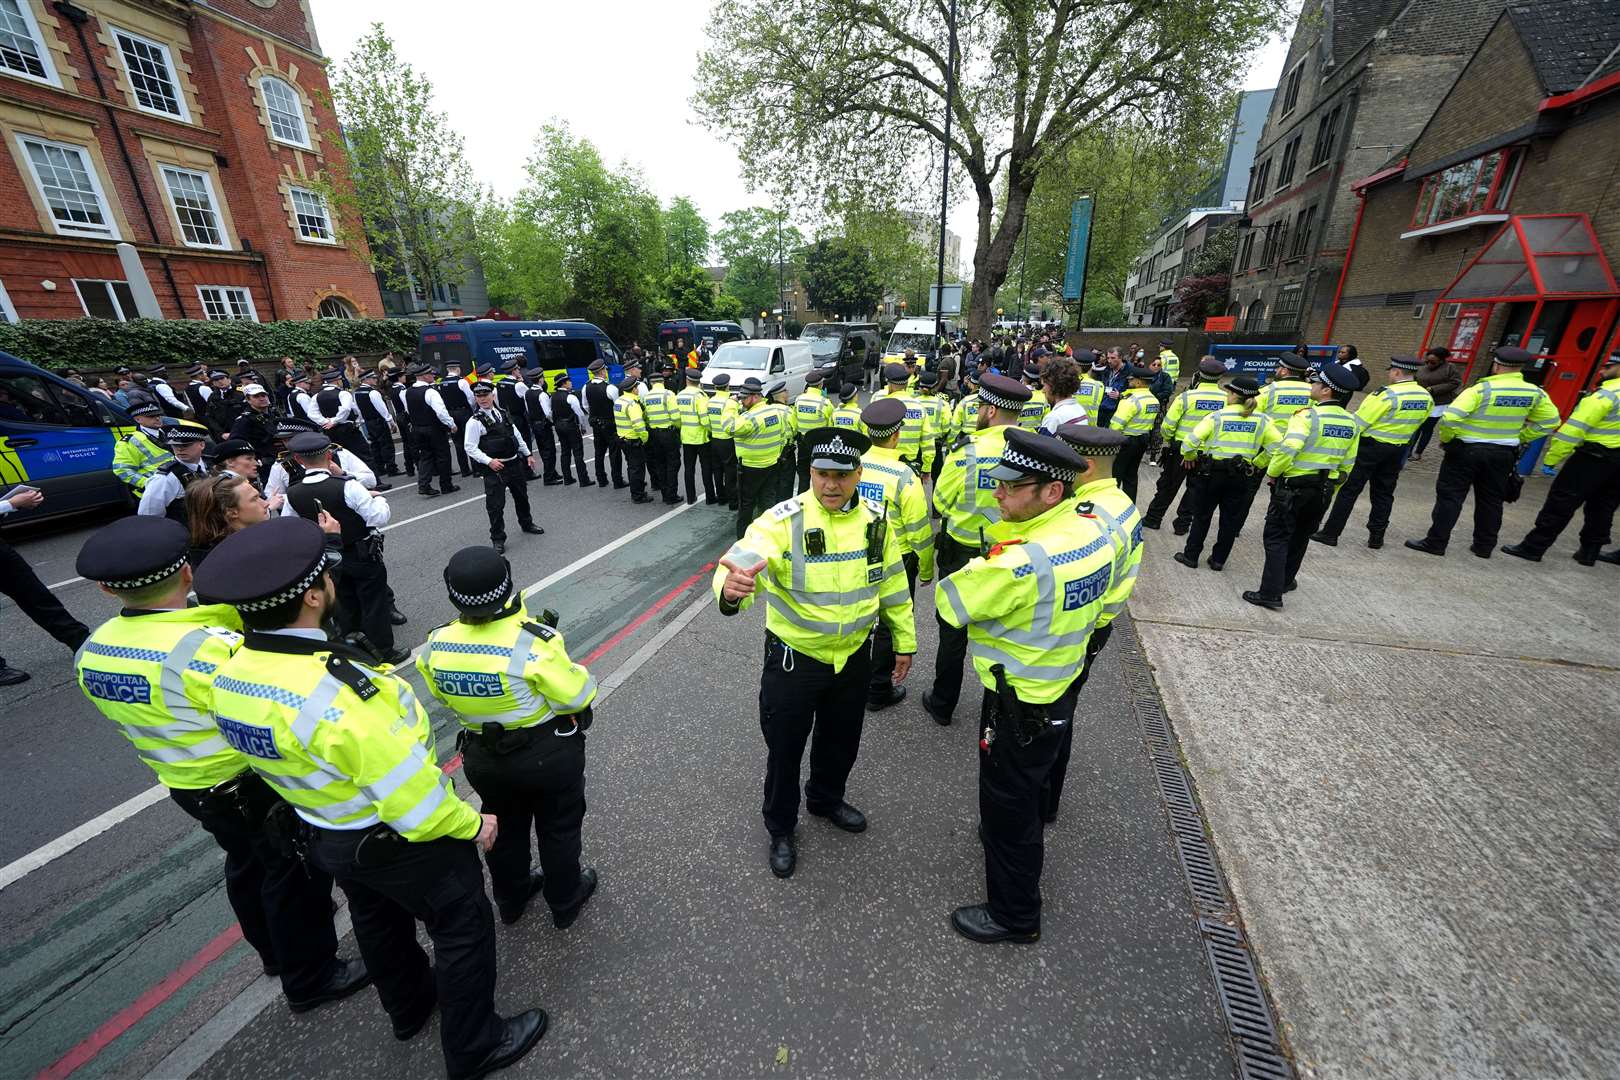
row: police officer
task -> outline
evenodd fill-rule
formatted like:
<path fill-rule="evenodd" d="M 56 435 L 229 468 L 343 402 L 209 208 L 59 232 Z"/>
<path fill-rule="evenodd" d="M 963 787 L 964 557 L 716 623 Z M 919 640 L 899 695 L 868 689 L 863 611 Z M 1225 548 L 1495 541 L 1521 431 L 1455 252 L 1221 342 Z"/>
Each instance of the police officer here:
<path fill-rule="evenodd" d="M 923 429 L 921 439 L 921 466 L 922 474 L 936 480 L 942 464 L 944 436 L 952 408 L 951 403 L 938 394 L 938 376 L 936 372 L 925 371 L 919 374 L 913 397 L 923 412 Z"/>
<path fill-rule="evenodd" d="M 548 1017 L 538 1008 L 504 1020 L 495 1013 L 496 943 L 477 848 L 489 850 L 498 833 L 495 817 L 481 814 L 459 797 L 437 761 L 430 718 L 405 681 L 375 664 L 363 651 L 326 639 L 320 627 L 336 601 L 320 529 L 309 521 L 281 518 L 230 535 L 208 556 L 195 582 L 199 597 L 236 606 L 246 628 L 244 644 L 215 674 L 208 711 L 231 720 L 233 741 L 259 775 L 291 806 L 295 819 L 284 822 L 315 866 L 332 875 L 348 897 L 357 940 L 397 1039 L 419 1034 L 439 1006 L 443 1054 L 451 1079 L 482 1077 L 523 1057 L 544 1034 Z M 433 964 L 417 942 L 416 921 L 422 921 L 434 946 Z"/>
<path fill-rule="evenodd" d="M 680 450 L 678 431 L 679 420 L 675 405 L 675 396 L 667 387 L 662 379 L 655 379 L 653 384 L 645 387 L 638 393 L 645 416 L 647 431 L 646 449 L 648 470 L 654 488 L 661 493 L 665 505 L 674 505 L 680 502 L 677 490 Z"/>
<path fill-rule="evenodd" d="M 863 409 L 858 400 L 859 389 L 855 383 L 844 383 L 839 390 L 839 405 L 831 412 L 829 426 L 866 432 L 861 417 Z"/>
<path fill-rule="evenodd" d="M 452 482 L 450 439 L 457 431 L 457 422 L 446 406 L 444 398 L 433 384 L 438 374 L 431 365 L 417 364 L 410 369 L 415 381 L 404 395 L 416 452 L 416 476 L 419 495 L 430 497 L 459 490 L 459 486 Z M 432 482 L 436 475 L 440 481 L 440 487 L 435 489 Z"/>
<path fill-rule="evenodd" d="M 1570 416 L 1552 436 L 1543 466 L 1559 470 L 1531 531 L 1519 544 L 1503 546 L 1504 553 L 1538 562 L 1584 502 L 1585 514 L 1575 559 L 1581 565 L 1592 566 L 1600 559 L 1610 562 L 1620 561 L 1612 555 L 1601 554 L 1602 546 L 1609 541 L 1613 519 L 1620 502 L 1620 351 L 1610 356 L 1602 370 L 1600 384 L 1577 404 Z"/>
<path fill-rule="evenodd" d="M 943 520 L 936 546 L 937 568 L 942 579 L 960 568 L 988 547 L 987 531 L 1002 518 L 995 497 L 996 481 L 988 475 L 1000 458 L 1009 428 L 1015 426 L 1031 391 L 1015 379 L 990 372 L 980 381 L 974 431 L 964 431 L 948 456 L 934 489 L 933 504 Z M 923 707 L 939 725 L 949 725 L 961 692 L 968 636 L 964 629 L 947 621 L 936 611 L 939 632 L 933 686 L 921 696 Z"/>
<path fill-rule="evenodd" d="M 208 378 L 209 373 L 207 365 L 203 363 L 197 363 L 187 371 L 191 377 L 182 391 L 182 396 L 187 405 L 189 413 L 195 419 L 202 420 L 206 417 L 207 403 L 211 388 Z"/>
<path fill-rule="evenodd" d="M 497 553 L 504 553 L 506 536 L 504 522 L 506 495 L 510 491 L 520 529 L 523 533 L 540 535 L 545 532 L 533 519 L 527 490 L 528 475 L 523 468 L 535 469 L 535 460 L 515 420 L 495 404 L 495 387 L 481 379 L 474 387 L 476 409 L 465 424 L 464 449 L 482 476 L 492 545 Z"/>
<path fill-rule="evenodd" d="M 380 376 L 376 369 L 367 369 L 360 375 L 360 385 L 352 394 L 370 451 L 370 458 L 374 471 L 379 477 L 399 475 L 400 471 L 396 463 L 394 440 L 390 428 L 389 409 L 379 388 Z"/>
<path fill-rule="evenodd" d="M 979 372 L 964 370 L 961 379 L 963 394 L 953 409 L 948 435 L 949 442 L 947 452 L 950 444 L 954 444 L 964 434 L 971 436 L 977 429 L 977 415 L 981 400 L 978 393 Z M 944 454 L 940 460 L 943 473 Z"/>
<path fill-rule="evenodd" d="M 729 375 L 723 372 L 713 377 L 712 392 L 708 395 L 707 418 L 719 500 L 735 512 L 739 507 L 738 462 L 734 445 L 733 428 L 740 413 L 738 403 L 730 392 Z"/>
<path fill-rule="evenodd" d="M 258 458 L 261 477 L 267 477 L 277 455 L 276 439 L 279 416 L 272 405 L 270 396 L 263 385 L 249 382 L 242 387 L 246 408 L 234 420 L 229 430 L 229 438 L 245 440 L 251 444 Z"/>
<path fill-rule="evenodd" d="M 322 373 L 323 387 L 308 400 L 308 416 L 322 427 L 330 439 L 363 460 L 375 473 L 376 465 L 371 456 L 371 450 L 356 421 L 360 415 L 356 407 L 354 394 L 340 385 L 344 373 L 339 369 L 330 369 Z M 387 490 L 389 485 L 381 484 L 382 489 Z"/>
<path fill-rule="evenodd" d="M 897 447 L 900 457 L 921 474 L 925 431 L 925 416 L 922 406 L 909 390 L 911 376 L 905 366 L 892 363 L 883 367 L 883 377 L 886 384 L 885 389 L 874 395 L 872 399 L 894 398 L 901 401 L 906 407 L 906 415 Z"/>
<path fill-rule="evenodd" d="M 285 416 L 277 424 L 277 441 L 282 450 L 265 479 L 264 494 L 271 499 L 284 494 L 289 487 L 303 478 L 305 470 L 287 449 L 287 442 L 295 436 L 309 432 L 322 434 L 321 429 L 313 422 L 298 416 Z M 365 463 L 347 450 L 334 444 L 330 448 L 338 471 L 357 480 L 368 490 L 376 490 L 376 478 Z"/>
<path fill-rule="evenodd" d="M 1247 518 L 1256 490 L 1251 477 L 1262 470 L 1258 463 L 1282 435 L 1256 408 L 1261 387 L 1252 375 L 1240 374 L 1230 379 L 1225 388 L 1227 405 L 1199 422 L 1180 440 L 1181 467 L 1188 475 L 1189 521 L 1184 551 L 1174 553 L 1173 560 L 1195 570 L 1217 508 L 1220 514 L 1219 530 L 1208 563 L 1211 570 L 1221 571 Z"/>
<path fill-rule="evenodd" d="M 1265 559 L 1259 589 L 1241 594 L 1247 602 L 1274 610 L 1281 610 L 1283 594 L 1297 587 L 1296 577 L 1312 535 L 1331 502 L 1334 485 L 1349 475 L 1357 457 L 1361 434 L 1353 416 L 1343 407 L 1358 386 L 1357 374 L 1333 361 L 1311 375 L 1312 406 L 1294 413 L 1280 441 L 1273 446 L 1266 471 L 1273 481 L 1273 497 L 1267 511 L 1263 536 Z"/>
<path fill-rule="evenodd" d="M 130 409 L 129 414 L 136 423 L 136 429 L 121 439 L 115 447 L 112 468 L 115 475 L 129 487 L 135 496 L 141 496 L 150 480 L 162 466 L 174 461 L 174 456 L 167 447 L 162 432 L 162 410 L 155 404 L 139 404 Z"/>
<path fill-rule="evenodd" d="M 362 631 L 384 664 L 401 664 L 410 657 L 407 651 L 395 647 L 392 614 L 393 593 L 389 587 L 380 529 L 390 521 L 391 511 L 386 499 L 372 494 L 358 479 L 335 472 L 330 439 L 320 432 L 304 432 L 287 440 L 292 459 L 304 470 L 301 478 L 288 486 L 281 516 L 300 516 L 314 523 L 324 509 L 341 527 L 341 565 L 338 570 L 335 605 L 339 626 L 346 635 Z"/>
<path fill-rule="evenodd" d="M 573 472 L 577 463 L 578 485 L 583 488 L 595 486 L 587 469 L 583 448 L 583 431 L 588 422 L 587 414 L 572 387 L 572 379 L 564 369 L 557 374 L 554 389 L 540 402 L 545 415 L 550 419 L 559 444 L 562 478 L 564 484 L 575 484 Z"/>
<path fill-rule="evenodd" d="M 153 395 L 163 413 L 176 419 L 186 418 L 190 410 L 187 404 L 177 395 L 166 379 L 167 368 L 163 365 L 158 365 L 149 369 L 145 382 L 145 389 Z"/>
<path fill-rule="evenodd" d="M 164 430 L 164 436 L 175 458 L 161 466 L 146 484 L 138 505 L 138 514 L 145 516 L 166 516 L 182 524 L 186 523 L 184 492 L 187 487 L 204 476 L 207 467 L 202 457 L 209 437 L 208 428 L 194 421 L 181 420 Z"/>
<path fill-rule="evenodd" d="M 648 431 L 644 408 L 639 398 L 637 380 L 627 374 L 618 387 L 618 393 L 613 402 L 616 438 L 623 454 L 633 503 L 647 503 L 654 500 L 646 491 L 647 447 Z"/>
<path fill-rule="evenodd" d="M 860 496 L 861 456 L 871 442 L 861 433 L 828 427 L 811 432 L 811 487 L 804 497 L 782 501 L 757 518 L 721 560 L 712 585 L 723 616 L 746 609 L 761 592 L 766 602 L 766 654 L 760 689 L 760 719 L 768 752 L 762 813 L 770 836 L 769 865 L 776 877 L 789 877 L 795 870 L 800 768 L 806 742 L 813 737 L 805 799 L 808 811 L 851 833 L 865 831 L 865 815 L 845 801 L 846 781 L 857 757 L 869 680 L 871 628 L 881 618 L 893 636 L 896 684 L 906 679 L 916 642 L 911 597 L 904 580 L 899 543 L 885 519 L 883 506 Z"/>
<path fill-rule="evenodd" d="M 1138 471 L 1160 408 L 1160 403 L 1148 386 L 1154 374 L 1150 369 L 1139 364 L 1133 364 L 1128 367 L 1126 390 L 1119 400 L 1109 424 L 1112 429 L 1120 431 L 1127 436 L 1127 442 L 1115 460 L 1115 477 L 1120 487 L 1134 500 L 1136 496 Z"/>
<path fill-rule="evenodd" d="M 790 498 L 795 494 L 797 437 L 799 433 L 795 414 L 787 399 L 787 385 L 785 380 L 778 380 L 766 388 L 767 402 L 780 408 L 784 426 L 782 445 L 773 474 L 769 499 L 774 502 Z"/>
<path fill-rule="evenodd" d="M 1428 390 L 1415 381 L 1415 373 L 1422 363 L 1412 355 L 1391 357 L 1387 384 L 1377 392 L 1366 396 L 1355 414 L 1362 439 L 1353 471 L 1340 487 L 1332 507 L 1321 529 L 1310 539 L 1335 547 L 1361 491 L 1370 481 L 1372 509 L 1368 520 L 1368 548 L 1381 549 L 1393 506 L 1395 491 L 1407 448 L 1433 407 L 1433 399 Z"/>
<path fill-rule="evenodd" d="M 1187 471 L 1182 468 L 1182 444 L 1201 421 L 1226 406 L 1227 396 L 1217 383 L 1226 373 L 1226 367 L 1212 356 L 1204 356 L 1200 361 L 1189 388 L 1176 395 L 1169 404 L 1161 428 L 1163 443 L 1159 459 L 1160 473 L 1152 500 L 1142 516 L 1142 526 L 1151 529 L 1160 529 L 1162 519 L 1182 484 Z M 1184 495 L 1173 522 L 1174 531 L 1179 535 L 1184 534 L 1192 515 L 1191 498 Z"/>
<path fill-rule="evenodd" d="M 675 410 L 678 417 L 686 503 L 690 506 L 696 502 L 696 473 L 701 470 L 706 505 L 719 503 L 714 455 L 709 431 L 708 399 L 701 387 L 702 372 L 696 367 L 684 368 L 684 387 L 675 397 Z"/>
<path fill-rule="evenodd" d="M 1042 793 L 1075 712 L 1076 678 L 1113 579 L 1115 550 L 1095 520 L 1076 513 L 1072 484 L 1085 464 L 1065 441 L 1012 428 L 1005 433 L 1003 452 L 987 471 L 1000 511 L 997 544 L 939 582 L 935 607 L 947 623 L 972 637 L 974 665 L 983 686 L 979 772 L 979 803 L 989 901 L 956 909 L 950 919 L 956 931 L 976 942 L 1033 942 L 1039 939 L 1041 904 L 1039 883 L 1043 857 Z"/>
<path fill-rule="evenodd" d="M 1106 389 L 1097 376 L 1107 371 L 1107 366 L 1098 357 L 1096 351 L 1089 349 L 1080 349 L 1072 356 L 1079 370 L 1080 380 L 1074 395 L 1075 401 L 1085 409 L 1088 420 L 1100 423 L 1100 413 Z"/>
<path fill-rule="evenodd" d="M 738 463 L 738 504 L 737 537 L 741 538 L 751 523 L 775 502 L 772 497 L 777 465 L 789 433 L 786 407 L 766 400 L 765 389 L 758 378 L 748 377 L 739 389 L 741 412 L 731 427 Z"/>
<path fill-rule="evenodd" d="M 607 381 L 607 365 L 603 359 L 598 358 L 589 365 L 588 378 L 583 397 L 594 440 L 596 484 L 606 488 L 608 484 L 607 461 L 611 460 L 613 490 L 621 490 L 629 486 L 624 479 L 624 452 L 617 433 L 615 406 L 620 390 Z"/>
<path fill-rule="evenodd" d="M 796 484 L 794 493 L 808 489 L 809 461 L 807 453 L 806 433 L 822 427 L 832 426 L 833 403 L 827 397 L 822 387 L 826 372 L 818 368 L 810 371 L 806 376 L 806 387 L 794 400 L 792 408 L 795 429 L 798 433 Z"/>
<path fill-rule="evenodd" d="M 404 475 L 415 477 L 416 446 L 405 395 L 408 388 L 405 369 L 390 369 L 386 374 L 385 395 L 390 405 L 399 437 L 399 447 Z"/>
<path fill-rule="evenodd" d="M 473 410 L 474 405 L 469 384 L 462 377 L 459 364 L 450 363 L 446 365 L 445 377 L 440 386 L 440 392 L 445 408 L 454 420 L 455 428 L 450 439 L 463 478 L 472 475 L 470 462 L 465 453 L 463 435 L 466 422 Z"/>
<path fill-rule="evenodd" d="M 1179 380 L 1180 368 L 1180 358 L 1172 349 L 1173 341 L 1168 338 L 1161 338 L 1159 342 L 1160 350 L 1158 354 L 1158 359 L 1161 365 L 1161 371 L 1169 376 L 1172 382 Z"/>
<path fill-rule="evenodd" d="M 180 809 L 201 824 L 225 854 L 225 892 L 245 938 L 258 954 L 265 974 L 278 975 L 291 1009 L 300 1013 L 354 993 L 372 981 L 363 961 L 338 958 L 331 906 L 332 877 L 279 850 L 264 830 L 265 815 L 281 800 L 253 771 L 237 746 L 243 739 L 234 721 L 215 717 L 209 699 L 213 674 L 240 648 L 242 623 L 235 609 L 222 605 L 187 606 L 193 575 L 187 560 L 189 537 L 184 527 L 163 517 L 124 518 L 93 533 L 78 555 L 77 572 L 123 604 L 120 613 L 101 625 L 82 645 L 76 658 L 77 682 L 92 704 L 116 724 Z"/>
<path fill-rule="evenodd" d="M 923 484 L 912 469 L 900 459 L 897 448 L 905 416 L 905 404 L 893 398 L 883 398 L 868 405 L 862 414 L 862 422 L 871 439 L 871 445 L 861 457 L 862 475 L 859 488 L 863 498 L 883 504 L 888 527 L 896 533 L 910 594 L 914 597 L 917 581 L 927 584 L 933 580 L 935 557 L 928 500 Z M 891 635 L 886 625 L 881 623 L 874 630 L 872 666 L 866 710 L 878 711 L 903 701 L 908 691 L 891 679 L 896 660 Z"/>
<path fill-rule="evenodd" d="M 526 383 L 525 410 L 533 446 L 541 462 L 544 486 L 559 486 L 565 483 L 557 468 L 558 441 L 556 435 L 556 427 L 549 410 L 551 390 L 547 388 L 545 371 L 536 367 L 527 373 Z M 571 461 L 567 459 L 565 449 L 565 464 L 570 466 L 569 472 L 572 476 Z M 570 410 L 570 420 L 577 419 Z"/>
<path fill-rule="evenodd" d="M 1310 370 L 1309 360 L 1301 354 L 1290 351 L 1282 354 L 1270 380 L 1262 388 L 1256 404 L 1256 411 L 1271 423 L 1280 437 L 1295 413 L 1310 406 L 1312 399 L 1310 384 L 1306 378 Z M 1261 470 L 1251 478 L 1251 485 L 1256 492 L 1265 477 L 1265 468 L 1268 462 L 1264 457 L 1260 460 Z"/>
<path fill-rule="evenodd" d="M 1442 557 L 1470 489 L 1475 497 L 1474 534 L 1470 550 L 1479 558 L 1490 558 L 1496 546 L 1509 479 L 1524 445 L 1554 431 L 1559 425 L 1559 412 L 1543 389 L 1526 381 L 1521 371 L 1533 355 L 1521 348 L 1504 346 L 1496 348 L 1490 375 L 1459 393 L 1446 408 L 1437 428 L 1445 453 L 1436 483 L 1436 499 L 1428 532 L 1422 539 L 1405 541 L 1405 547 Z"/>
<path fill-rule="evenodd" d="M 486 856 L 498 913 L 504 925 L 518 922 L 532 897 L 543 889 L 558 929 L 572 925 L 598 885 L 595 869 L 580 867 L 581 828 L 585 811 L 585 732 L 590 728 L 597 685 L 586 669 L 569 658 L 562 635 L 552 627 L 531 620 L 513 583 L 509 563 L 491 548 L 469 547 L 454 554 L 444 572 L 445 582 L 459 619 L 433 631 L 416 662 L 428 690 L 453 711 L 462 726 L 466 776 L 498 823 L 497 838 Z M 536 835 L 542 873 L 531 873 L 530 835 Z"/>

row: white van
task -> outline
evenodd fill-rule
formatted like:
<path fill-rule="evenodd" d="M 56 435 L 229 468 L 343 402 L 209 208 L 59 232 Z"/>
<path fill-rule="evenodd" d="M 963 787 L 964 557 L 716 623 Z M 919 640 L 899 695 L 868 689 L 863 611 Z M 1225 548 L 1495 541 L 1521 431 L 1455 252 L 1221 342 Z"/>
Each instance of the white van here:
<path fill-rule="evenodd" d="M 883 359 L 884 363 L 900 360 L 908 348 L 913 350 L 921 359 L 930 360 L 936 356 L 935 320 L 929 317 L 901 319 L 895 323 Z M 955 325 L 951 319 L 944 319 L 942 332 L 947 340 L 954 339 Z M 924 366 L 931 368 L 931 363 Z"/>
<path fill-rule="evenodd" d="M 723 343 L 717 348 L 703 372 L 702 383 L 705 390 L 712 390 L 714 377 L 721 373 L 729 375 L 731 389 L 736 390 L 748 377 L 756 378 L 767 387 L 776 381 L 786 381 L 789 401 L 805 389 L 806 377 L 813 367 L 814 359 L 809 342 L 786 339 L 750 339 Z"/>

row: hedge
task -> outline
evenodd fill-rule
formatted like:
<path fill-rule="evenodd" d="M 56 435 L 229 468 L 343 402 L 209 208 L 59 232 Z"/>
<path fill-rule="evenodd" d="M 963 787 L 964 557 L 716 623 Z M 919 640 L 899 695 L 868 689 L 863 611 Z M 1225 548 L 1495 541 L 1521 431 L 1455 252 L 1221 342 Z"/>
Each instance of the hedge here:
<path fill-rule="evenodd" d="M 299 359 L 340 356 L 352 353 L 413 352 L 417 347 L 421 323 L 407 319 L 350 320 L 340 319 L 288 320 L 274 322 L 137 319 L 125 322 L 88 318 L 72 320 L 27 320 L 15 323 L 0 323 L 0 349 L 48 369 L 72 367 L 94 370 L 152 364 L 233 363 L 238 359 L 271 361 L 284 355 Z"/>

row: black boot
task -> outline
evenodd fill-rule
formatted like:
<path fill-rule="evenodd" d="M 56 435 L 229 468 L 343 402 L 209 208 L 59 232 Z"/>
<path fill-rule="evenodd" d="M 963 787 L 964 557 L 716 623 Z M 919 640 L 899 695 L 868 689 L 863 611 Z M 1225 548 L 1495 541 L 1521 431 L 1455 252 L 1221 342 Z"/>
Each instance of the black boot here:
<path fill-rule="evenodd" d="M 1573 555 L 1574 560 L 1584 566 L 1595 566 L 1599 556 L 1599 547 L 1595 545 L 1581 545 Z"/>
<path fill-rule="evenodd" d="M 1517 544 L 1502 545 L 1501 552 L 1533 562 L 1539 562 L 1542 558 L 1542 553 L 1532 550 L 1522 542 Z M 1589 561 L 1586 565 L 1592 565 Z"/>

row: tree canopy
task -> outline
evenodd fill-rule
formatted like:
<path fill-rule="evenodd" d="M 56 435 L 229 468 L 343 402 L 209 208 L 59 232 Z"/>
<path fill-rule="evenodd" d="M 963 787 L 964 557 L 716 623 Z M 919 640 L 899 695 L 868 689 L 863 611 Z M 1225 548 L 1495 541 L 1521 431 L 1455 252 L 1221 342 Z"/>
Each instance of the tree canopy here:
<path fill-rule="evenodd" d="M 846 238 L 835 237 L 816 241 L 805 252 L 803 282 L 811 306 L 820 311 L 838 314 L 847 318 L 870 316 L 882 297 L 882 287 L 865 247 Z"/>
<path fill-rule="evenodd" d="M 751 317 L 762 311 L 773 311 L 780 306 L 780 279 L 794 277 L 800 269 L 805 240 L 800 230 L 787 222 L 784 214 L 766 207 L 750 207 L 721 215 L 721 227 L 715 235 L 715 243 L 721 260 L 726 266 L 725 291 L 739 301 L 742 314 Z"/>
<path fill-rule="evenodd" d="M 673 199 L 663 213 L 667 265 L 671 267 L 703 266 L 706 262 L 710 245 L 710 227 L 689 198 L 681 196 Z"/>

